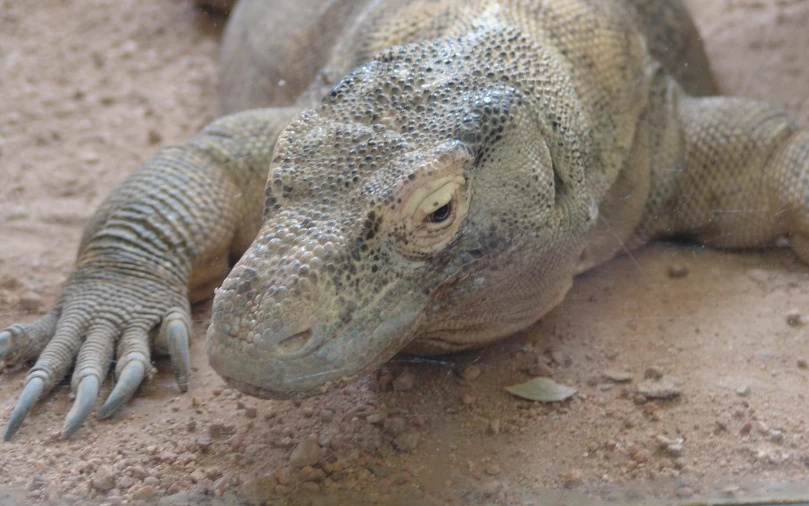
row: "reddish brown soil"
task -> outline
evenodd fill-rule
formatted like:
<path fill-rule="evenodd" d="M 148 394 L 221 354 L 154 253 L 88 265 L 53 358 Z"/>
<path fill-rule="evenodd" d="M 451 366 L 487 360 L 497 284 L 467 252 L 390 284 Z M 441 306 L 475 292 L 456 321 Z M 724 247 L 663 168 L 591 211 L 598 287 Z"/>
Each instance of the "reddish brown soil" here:
<path fill-rule="evenodd" d="M 735 500 L 808 493 L 809 453 L 809 327 L 787 321 L 809 311 L 809 269 L 785 250 L 754 253 L 730 253 L 677 245 L 654 245 L 581 276 L 564 303 L 533 328 L 489 349 L 431 360 L 400 357 L 382 371 L 346 389 L 299 403 L 256 400 L 226 389 L 207 364 L 203 343 L 209 304 L 196 308 L 192 388 L 180 395 L 166 360 L 156 361 L 157 373 L 115 419 L 101 422 L 92 417 L 70 441 L 56 437 L 72 400 L 65 382 L 35 407 L 16 438 L 0 445 L 0 502 L 120 504 L 147 499 L 160 504 L 262 502 L 277 504 L 567 504 L 661 502 L 713 497 Z M 70 268 L 84 222 L 112 187 L 160 146 L 183 141 L 217 115 L 216 80 L 219 22 L 197 12 L 187 0 L 40 0 L 36 2 L 0 2 L 0 327 L 37 318 L 53 303 Z M 806 125 L 809 120 L 809 2 L 802 0 L 690 0 L 723 91 L 781 103 Z M 502 389 L 542 371 L 579 391 L 570 401 L 545 407 L 516 399 Z M 637 396 L 637 386 L 651 368 L 678 379 L 679 398 L 655 401 Z M 25 370 L 6 369 L 0 377 L 0 422 L 5 423 L 19 393 Z M 630 372 L 631 382 L 618 384 L 605 378 L 604 372 Z M 321 453 L 308 460 L 292 456 L 301 444 Z M 471 382 L 458 376 L 470 364 L 482 372 Z"/>

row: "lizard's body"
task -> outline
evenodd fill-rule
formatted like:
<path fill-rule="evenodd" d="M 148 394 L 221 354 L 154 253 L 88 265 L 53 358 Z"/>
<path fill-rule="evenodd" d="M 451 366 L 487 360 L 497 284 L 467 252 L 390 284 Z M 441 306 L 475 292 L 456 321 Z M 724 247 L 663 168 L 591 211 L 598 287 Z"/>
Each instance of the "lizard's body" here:
<path fill-rule="evenodd" d="M 310 1 L 299 2 L 286 15 L 260 1 L 245 1 L 235 12 L 224 43 L 223 100 L 228 112 L 247 109 L 214 122 L 188 144 L 164 150 L 111 195 L 86 228 L 76 269 L 53 311 L 34 324 L 12 326 L 0 336 L 13 359 L 39 358 L 10 424 L 9 438 L 40 394 L 61 379 L 78 353 L 73 383 L 79 394 L 64 431 L 71 434 L 89 413 L 117 346 L 119 382 L 101 412 L 107 417 L 133 394 L 149 365 L 149 330 L 159 327 L 155 344 L 170 350 L 181 385 L 187 380 L 188 301 L 207 297 L 227 273 L 230 259 L 242 256 L 216 294 L 207 350 L 215 370 L 244 391 L 263 396 L 316 393 L 341 384 L 400 352 L 447 352 L 484 344 L 533 323 L 564 298 L 575 274 L 655 237 L 683 234 L 726 247 L 762 246 L 787 233 L 797 254 L 808 261 L 809 130 L 797 128 L 782 111 L 762 103 L 732 98 L 695 98 L 715 93 L 707 62 L 692 25 L 680 3 L 633 0 L 501 1 Z M 297 41 L 318 35 L 310 47 Z M 743 208 L 757 212 L 739 214 L 724 211 Z"/>

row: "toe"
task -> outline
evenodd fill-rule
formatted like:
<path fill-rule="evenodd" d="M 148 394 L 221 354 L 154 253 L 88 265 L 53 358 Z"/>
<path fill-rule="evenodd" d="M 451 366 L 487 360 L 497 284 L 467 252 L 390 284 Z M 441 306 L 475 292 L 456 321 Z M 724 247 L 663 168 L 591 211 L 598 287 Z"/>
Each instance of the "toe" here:
<path fill-rule="evenodd" d="M 12 335 L 10 330 L 6 330 L 1 332 L 0 333 L 0 360 L 3 359 L 10 349 L 11 345 L 11 339 Z"/>
<path fill-rule="evenodd" d="M 128 362 L 119 375 L 118 379 L 115 386 L 99 412 L 99 418 L 104 419 L 111 416 L 131 398 L 141 383 L 145 376 L 146 369 L 143 362 L 138 360 L 133 360 Z"/>
<path fill-rule="evenodd" d="M 125 331 L 119 342 L 116 374 L 117 380 L 113 389 L 100 411 L 99 418 L 103 419 L 111 416 L 130 399 L 142 382 L 151 367 L 151 361 L 148 327 L 136 324 Z"/>
<path fill-rule="evenodd" d="M 186 392 L 188 388 L 190 369 L 189 336 L 190 336 L 190 317 L 184 308 L 177 308 L 170 311 L 164 319 L 161 329 L 161 333 L 166 343 L 177 383 L 182 392 Z"/>
<path fill-rule="evenodd" d="M 83 377 L 76 390 L 76 399 L 71 409 L 66 418 L 62 432 L 62 438 L 66 439 L 73 435 L 80 427 L 90 413 L 98 396 L 99 388 L 99 379 L 91 375 Z"/>
<path fill-rule="evenodd" d="M 43 378 L 36 376 L 29 376 L 28 380 L 21 396 L 12 413 L 4 438 L 7 441 L 11 439 L 18 430 L 30 411 L 44 391 L 46 384 Z"/>
<path fill-rule="evenodd" d="M 59 308 L 55 307 L 43 317 L 32 323 L 21 323 L 13 325 L 0 332 L 0 359 L 16 362 L 25 362 L 38 356 L 54 334 L 60 314 Z"/>
<path fill-rule="evenodd" d="M 71 384 L 76 395 L 76 399 L 66 418 L 62 433 L 62 438 L 68 438 L 79 429 L 93 408 L 98 395 L 100 384 L 107 375 L 112 359 L 115 343 L 119 335 L 117 326 L 105 320 L 93 326 L 79 352 Z"/>

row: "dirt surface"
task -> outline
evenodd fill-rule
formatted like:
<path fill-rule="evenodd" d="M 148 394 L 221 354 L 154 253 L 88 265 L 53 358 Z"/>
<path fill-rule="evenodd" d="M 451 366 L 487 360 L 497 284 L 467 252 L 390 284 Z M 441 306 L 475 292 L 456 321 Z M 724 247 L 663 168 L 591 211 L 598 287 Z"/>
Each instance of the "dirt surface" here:
<path fill-rule="evenodd" d="M 227 389 L 207 364 L 203 341 L 210 303 L 196 307 L 192 384 L 189 393 L 179 394 L 167 360 L 156 361 L 157 373 L 115 419 L 101 422 L 92 417 L 70 441 L 57 436 L 72 401 L 67 383 L 60 385 L 34 409 L 13 441 L 0 444 L 0 503 L 130 503 L 144 499 L 163 504 L 203 503 L 338 504 L 572 504 L 689 501 L 710 496 L 725 501 L 799 495 L 809 484 L 809 324 L 809 270 L 784 249 L 754 253 L 719 252 L 697 247 L 657 244 L 618 259 L 579 278 L 565 302 L 533 328 L 486 350 L 427 360 L 403 357 L 349 388 L 300 403 L 256 400 Z M 200 13 L 187 0 L 49 0 L 0 2 L 0 327 L 37 318 L 53 303 L 70 268 L 84 222 L 113 186 L 159 147 L 184 140 L 217 115 L 216 64 L 221 22 Z M 690 0 L 723 92 L 769 100 L 787 107 L 805 124 L 809 121 L 809 0 Z M 541 406 L 510 396 L 503 388 L 541 374 L 579 390 L 570 401 Z M 7 366 L 0 376 L 0 420 L 4 426 L 19 393 L 25 371 Z M 640 395 L 646 376 L 660 375 L 680 394 L 668 400 Z"/>

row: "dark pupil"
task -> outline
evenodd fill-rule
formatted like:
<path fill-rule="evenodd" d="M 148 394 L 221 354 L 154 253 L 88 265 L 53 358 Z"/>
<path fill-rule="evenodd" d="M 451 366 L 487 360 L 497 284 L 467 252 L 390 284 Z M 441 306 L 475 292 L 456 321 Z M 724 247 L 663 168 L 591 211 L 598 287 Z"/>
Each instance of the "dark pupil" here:
<path fill-rule="evenodd" d="M 450 205 L 451 204 L 447 203 L 430 214 L 429 218 L 431 223 L 437 223 L 445 221 L 449 217 L 451 209 Z"/>

